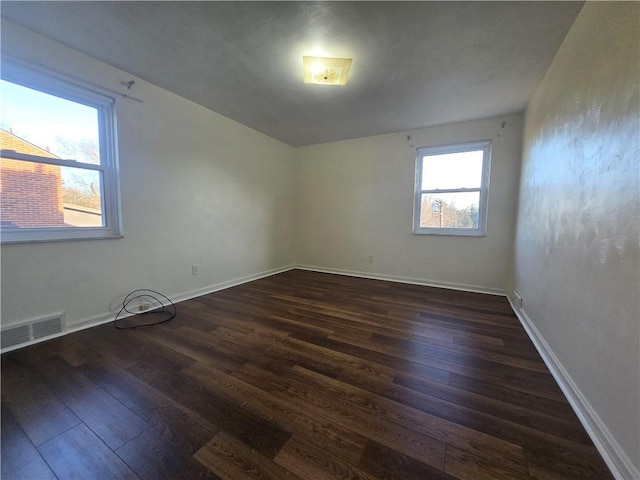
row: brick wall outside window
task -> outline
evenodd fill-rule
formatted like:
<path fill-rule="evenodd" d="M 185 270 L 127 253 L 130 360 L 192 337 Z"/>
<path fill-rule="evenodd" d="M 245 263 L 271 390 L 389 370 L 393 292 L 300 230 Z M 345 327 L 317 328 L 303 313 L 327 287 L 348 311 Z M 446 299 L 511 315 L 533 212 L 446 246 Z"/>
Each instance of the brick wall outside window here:
<path fill-rule="evenodd" d="M 12 226 L 24 228 L 33 227 L 58 227 L 65 226 L 64 219 L 61 170 L 59 166 L 40 164 L 3 158 L 0 161 L 0 219 L 4 226 Z M 46 150 L 32 144 L 11 133 L 0 129 L 0 149 L 14 150 L 21 153 L 53 158 L 58 158 Z"/>

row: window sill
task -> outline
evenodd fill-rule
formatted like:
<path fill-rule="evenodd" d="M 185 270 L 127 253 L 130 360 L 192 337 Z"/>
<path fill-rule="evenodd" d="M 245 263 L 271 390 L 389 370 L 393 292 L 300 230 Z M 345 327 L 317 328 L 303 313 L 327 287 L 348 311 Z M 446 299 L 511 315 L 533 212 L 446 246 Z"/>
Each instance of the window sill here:
<path fill-rule="evenodd" d="M 445 236 L 472 237 L 485 237 L 487 236 L 485 231 L 477 230 L 450 229 L 449 229 L 418 229 L 411 232 L 415 235 L 422 235 Z"/>
<path fill-rule="evenodd" d="M 63 238 L 30 238 L 26 237 L 20 238 L 6 238 L 6 233 L 0 233 L 0 244 L 4 245 L 23 244 L 31 244 L 52 243 L 67 242 L 88 241 L 99 240 L 120 239 L 125 237 L 122 234 L 112 235 L 107 234 L 92 236 L 83 236 Z"/>

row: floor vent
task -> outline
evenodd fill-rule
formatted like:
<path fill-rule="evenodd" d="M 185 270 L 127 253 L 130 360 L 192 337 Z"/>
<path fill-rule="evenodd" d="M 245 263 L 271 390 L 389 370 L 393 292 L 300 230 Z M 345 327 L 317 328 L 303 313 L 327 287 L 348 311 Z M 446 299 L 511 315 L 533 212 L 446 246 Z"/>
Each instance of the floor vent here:
<path fill-rule="evenodd" d="M 33 340 L 56 334 L 62 332 L 62 317 L 56 317 L 48 319 L 35 322 L 31 325 L 32 334 Z"/>
<path fill-rule="evenodd" d="M 1 332 L 0 336 L 2 349 L 11 347 L 60 333 L 63 331 L 63 315 L 56 315 L 56 316 L 38 320 L 17 326 L 7 328 Z"/>
<path fill-rule="evenodd" d="M 22 326 L 6 329 L 1 332 L 1 346 L 3 349 L 11 346 L 16 345 L 27 342 L 31 340 L 30 328 L 29 325 Z"/>

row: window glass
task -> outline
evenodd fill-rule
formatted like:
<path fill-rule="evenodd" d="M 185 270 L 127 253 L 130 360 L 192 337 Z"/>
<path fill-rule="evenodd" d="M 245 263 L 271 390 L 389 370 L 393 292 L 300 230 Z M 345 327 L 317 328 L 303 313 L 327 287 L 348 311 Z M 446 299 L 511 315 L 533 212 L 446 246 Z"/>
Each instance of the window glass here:
<path fill-rule="evenodd" d="M 482 179 L 483 151 L 469 151 L 456 153 L 433 155 L 423 157 L 422 184 L 422 189 L 426 190 L 433 189 L 439 189 L 480 188 Z"/>
<path fill-rule="evenodd" d="M 2 99 L 1 128 L 8 131 L 26 143 L 15 142 L 15 151 L 30 154 L 34 147 L 46 151 L 59 158 L 70 159 L 86 163 L 100 164 L 99 133 L 99 120 L 97 108 L 85 105 L 3 80 L 0 80 L 0 94 Z M 10 147 L 3 145 L 3 149 Z"/>
<path fill-rule="evenodd" d="M 0 210 L 3 229 L 34 228 L 60 228 L 104 226 L 102 210 L 102 184 L 99 171 L 85 170 L 71 167 L 52 165 L 2 158 L 0 158 L 0 171 L 2 175 L 2 204 Z"/>
<path fill-rule="evenodd" d="M 478 228 L 480 195 L 479 191 L 460 193 L 422 194 L 420 217 L 420 227 L 441 228 Z"/>
<path fill-rule="evenodd" d="M 418 148 L 416 163 L 416 179 L 414 213 L 414 233 L 423 234 L 468 235 L 480 236 L 485 234 L 490 152 L 490 142 L 485 141 L 466 144 Z"/>

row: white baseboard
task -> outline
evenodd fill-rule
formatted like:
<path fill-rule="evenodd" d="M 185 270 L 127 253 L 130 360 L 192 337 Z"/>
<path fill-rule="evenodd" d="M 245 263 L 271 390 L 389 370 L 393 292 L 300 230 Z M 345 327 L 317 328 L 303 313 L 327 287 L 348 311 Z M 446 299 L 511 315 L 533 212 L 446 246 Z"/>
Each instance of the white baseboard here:
<path fill-rule="evenodd" d="M 184 293 L 180 295 L 174 296 L 173 302 L 175 303 L 184 301 L 204 295 L 212 293 L 246 283 L 281 273 L 294 269 L 295 265 L 290 265 L 273 269 L 241 277 L 199 289 Z"/>
<path fill-rule="evenodd" d="M 441 288 L 503 296 L 507 296 L 507 291 L 501 289 L 465 284 L 454 283 L 400 276 L 350 270 L 335 269 L 308 265 L 295 265 L 296 269 L 349 276 L 379 280 Z"/>
<path fill-rule="evenodd" d="M 575 413 L 614 476 L 618 480 L 640 480 L 640 472 L 634 465 L 576 384 L 523 308 L 516 308 L 513 297 L 507 296 L 512 308 L 545 363 L 568 400 Z"/>

